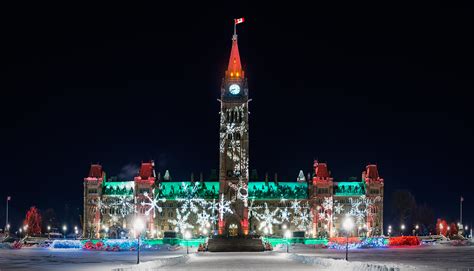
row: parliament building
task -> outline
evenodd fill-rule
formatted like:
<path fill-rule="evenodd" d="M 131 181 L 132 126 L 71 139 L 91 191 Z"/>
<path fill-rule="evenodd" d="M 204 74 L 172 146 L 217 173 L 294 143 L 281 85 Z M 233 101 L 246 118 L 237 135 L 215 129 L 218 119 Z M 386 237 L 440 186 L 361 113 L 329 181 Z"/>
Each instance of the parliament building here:
<path fill-rule="evenodd" d="M 186 230 L 197 236 L 223 235 L 228 236 L 256 235 L 283 236 L 285 231 L 291 231 L 296 236 L 319 238 L 335 237 L 345 235 L 341 223 L 345 216 L 352 217 L 356 226 L 350 235 L 367 237 L 382 235 L 383 217 L 384 180 L 380 177 L 377 166 L 373 164 L 367 165 L 362 171 L 361 178 L 339 181 L 332 178 L 327 164 L 314 161 L 312 174 L 304 175 L 302 171 L 295 180 L 278 180 L 277 175 L 271 181 L 267 174 L 262 180 L 249 177 L 249 88 L 239 53 L 237 35 L 234 29 L 228 66 L 222 81 L 220 102 L 219 139 L 219 169 L 214 176 L 205 179 L 201 176 L 184 181 L 173 181 L 167 171 L 162 178 L 160 173 L 156 174 L 153 161 L 142 162 L 139 170 L 133 180 L 122 180 L 112 177 L 108 177 L 101 164 L 91 164 L 88 176 L 84 178 L 84 200 L 83 229 L 85 238 L 125 238 L 133 233 L 133 221 L 138 218 L 146 222 L 146 234 L 148 238 L 161 238 L 170 233 L 182 234 Z"/>

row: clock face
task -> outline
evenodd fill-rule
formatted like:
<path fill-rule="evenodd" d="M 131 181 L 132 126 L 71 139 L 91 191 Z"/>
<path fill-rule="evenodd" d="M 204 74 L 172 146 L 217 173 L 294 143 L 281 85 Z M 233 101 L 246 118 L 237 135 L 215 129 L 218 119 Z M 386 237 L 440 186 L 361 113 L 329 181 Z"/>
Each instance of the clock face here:
<path fill-rule="evenodd" d="M 236 95 L 240 93 L 240 86 L 237 84 L 233 84 L 229 86 L 229 91 L 232 95 Z"/>

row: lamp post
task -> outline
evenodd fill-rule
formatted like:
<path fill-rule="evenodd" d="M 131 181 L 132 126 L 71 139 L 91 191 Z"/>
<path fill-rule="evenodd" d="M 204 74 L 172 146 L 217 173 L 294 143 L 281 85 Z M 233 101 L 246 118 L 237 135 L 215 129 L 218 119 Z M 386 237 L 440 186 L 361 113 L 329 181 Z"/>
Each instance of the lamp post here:
<path fill-rule="evenodd" d="M 403 237 L 404 234 L 405 226 L 403 223 L 401 226 L 401 231 Z"/>
<path fill-rule="evenodd" d="M 392 231 L 392 227 L 390 224 L 388 227 L 388 235 L 390 236 Z"/>
<path fill-rule="evenodd" d="M 343 223 L 343 227 L 346 232 L 346 254 L 345 258 L 347 262 L 348 260 L 348 241 L 349 233 L 352 229 L 354 227 L 354 223 L 352 219 L 350 217 L 346 217 Z"/>
<path fill-rule="evenodd" d="M 288 229 L 285 233 L 285 237 L 287 242 L 287 253 L 289 253 L 289 238 L 291 237 L 291 233 Z"/>
<path fill-rule="evenodd" d="M 191 233 L 188 231 L 186 231 L 184 235 L 184 237 L 186 241 L 186 254 L 189 254 L 189 247 L 188 243 L 189 245 L 188 241 L 191 237 Z"/>
<path fill-rule="evenodd" d="M 48 235 L 48 239 L 50 239 L 50 233 L 51 227 L 49 224 L 47 227 Z"/>
<path fill-rule="evenodd" d="M 20 238 L 22 238 L 22 228 L 19 228 Z"/>
<path fill-rule="evenodd" d="M 63 225 L 62 229 L 64 234 L 63 238 L 64 236 L 64 239 L 66 239 L 66 235 L 67 227 L 66 225 Z"/>
<path fill-rule="evenodd" d="M 140 236 L 141 232 L 144 228 L 144 224 L 142 220 L 138 218 L 136 218 L 134 222 L 134 228 L 135 232 L 137 235 L 137 264 L 139 264 L 140 258 L 139 260 L 140 254 Z"/>

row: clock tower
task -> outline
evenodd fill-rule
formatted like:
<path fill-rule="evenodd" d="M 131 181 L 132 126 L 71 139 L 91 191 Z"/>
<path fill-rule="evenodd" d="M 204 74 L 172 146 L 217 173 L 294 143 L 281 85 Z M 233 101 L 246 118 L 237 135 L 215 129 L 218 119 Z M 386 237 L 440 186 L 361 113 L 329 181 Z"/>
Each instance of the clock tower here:
<path fill-rule="evenodd" d="M 242 193 L 248 193 L 246 189 L 249 177 L 248 169 L 249 159 L 249 148 L 248 101 L 249 103 L 247 80 L 245 73 L 242 67 L 239 53 L 237 36 L 234 23 L 234 34 L 232 38 L 232 45 L 228 67 L 222 80 L 220 104 L 221 104 L 220 117 L 220 143 L 219 147 L 220 155 L 220 169 L 219 173 L 220 187 L 220 194 L 227 200 L 232 201 L 233 213 L 219 222 L 219 233 L 229 232 L 230 228 L 234 233 L 237 228 L 240 234 L 248 234 L 248 218 L 246 204 L 246 194 L 242 197 Z M 245 189 L 241 189 L 244 185 Z"/>

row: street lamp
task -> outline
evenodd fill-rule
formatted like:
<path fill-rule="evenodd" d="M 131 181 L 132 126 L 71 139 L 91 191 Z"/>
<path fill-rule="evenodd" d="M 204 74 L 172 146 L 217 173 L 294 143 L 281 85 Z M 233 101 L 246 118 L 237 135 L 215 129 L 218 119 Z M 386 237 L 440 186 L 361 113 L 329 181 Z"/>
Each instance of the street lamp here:
<path fill-rule="evenodd" d="M 405 228 L 405 226 L 403 223 L 401 226 L 402 237 L 403 236 Z"/>
<path fill-rule="evenodd" d="M 354 223 L 352 219 L 350 217 L 346 217 L 343 223 L 343 227 L 346 232 L 346 256 L 345 258 L 347 262 L 348 260 L 348 241 L 349 233 L 352 229 L 354 227 Z"/>
<path fill-rule="evenodd" d="M 285 232 L 285 236 L 287 243 L 287 253 L 289 253 L 289 238 L 291 237 L 291 233 L 290 230 L 288 230 Z"/>
<path fill-rule="evenodd" d="M 63 225 L 62 229 L 64 233 L 64 239 L 66 239 L 66 235 L 67 227 L 66 225 Z"/>
<path fill-rule="evenodd" d="M 48 239 L 50 239 L 50 233 L 51 227 L 49 224 L 47 227 L 48 235 Z"/>
<path fill-rule="evenodd" d="M 186 253 L 189 254 L 189 248 L 188 241 L 191 237 L 191 233 L 188 231 L 186 231 L 184 235 L 184 237 L 186 241 Z"/>
<path fill-rule="evenodd" d="M 22 237 L 22 228 L 19 228 L 20 238 Z"/>
<path fill-rule="evenodd" d="M 142 231 L 144 228 L 144 224 L 142 220 L 138 218 L 136 218 L 134 222 L 134 226 L 135 233 L 137 233 L 138 244 L 137 249 L 137 264 L 139 264 L 140 248 L 140 235 Z"/>

